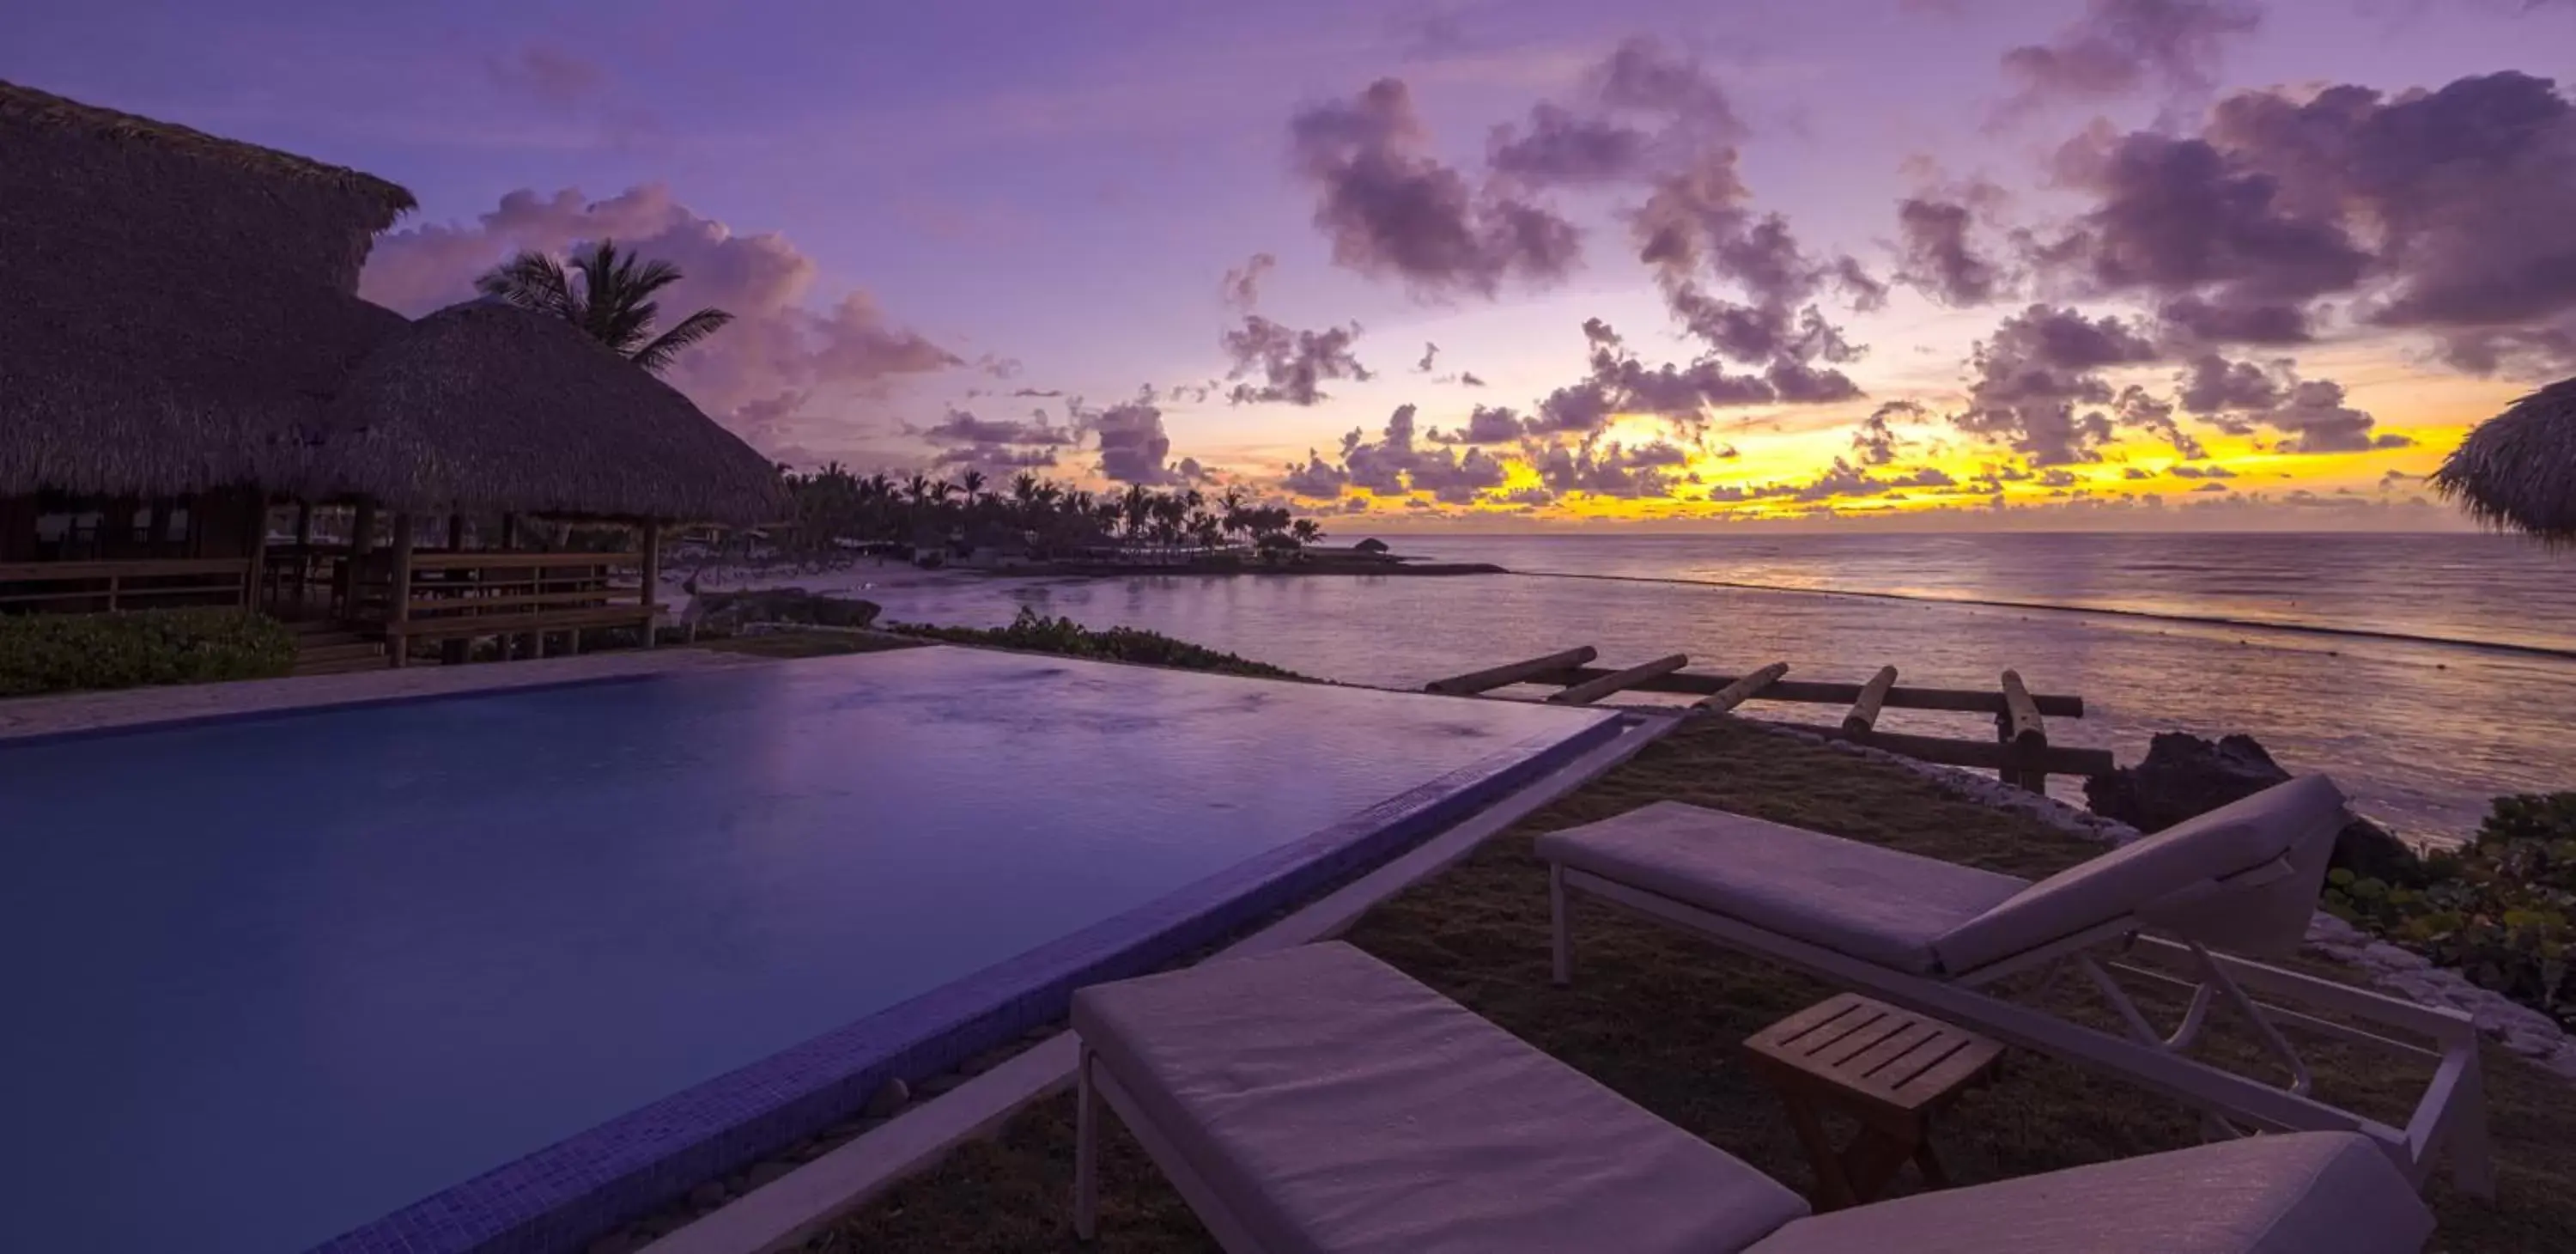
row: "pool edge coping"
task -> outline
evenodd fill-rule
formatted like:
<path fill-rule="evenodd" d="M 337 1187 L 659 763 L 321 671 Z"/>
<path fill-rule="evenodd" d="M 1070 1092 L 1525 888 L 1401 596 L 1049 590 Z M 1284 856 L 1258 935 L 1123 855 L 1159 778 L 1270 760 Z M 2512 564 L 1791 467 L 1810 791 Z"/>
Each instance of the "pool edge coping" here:
<path fill-rule="evenodd" d="M 1077 1062 L 1077 1038 L 1068 1030 L 1047 1038 L 943 1093 L 642 1248 L 637 1254 L 776 1254 L 793 1249 L 901 1181 L 933 1166 L 959 1145 L 996 1130 L 1019 1112 L 1070 1087 Z M 1614 721 L 1617 733 L 1353 881 L 1201 960 L 1216 963 L 1338 937 L 1377 904 L 1453 866 L 1509 827 L 1616 768 L 1685 721 L 1675 713 L 1627 710 Z"/>

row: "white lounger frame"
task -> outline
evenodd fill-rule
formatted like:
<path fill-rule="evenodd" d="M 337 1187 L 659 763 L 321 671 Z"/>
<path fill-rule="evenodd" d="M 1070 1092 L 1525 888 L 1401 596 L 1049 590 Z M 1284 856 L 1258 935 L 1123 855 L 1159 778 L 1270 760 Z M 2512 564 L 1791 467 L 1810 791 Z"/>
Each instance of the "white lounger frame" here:
<path fill-rule="evenodd" d="M 1242 1221 L 1223 1202 L 1221 1193 L 1211 1187 L 1118 1081 L 1113 1071 L 1086 1042 L 1080 1049 L 1076 1073 L 1077 1099 L 1077 1151 L 1075 1197 L 1075 1229 L 1078 1240 L 1092 1242 L 1097 1230 L 1100 1112 L 1103 1101 L 1132 1133 L 1227 1254 L 1266 1254 L 1267 1248 L 1251 1236 Z"/>
<path fill-rule="evenodd" d="M 2347 1130 L 2365 1133 L 2381 1146 L 2420 1191 L 2438 1155 L 2447 1151 L 2453 1181 L 2464 1193 L 2493 1196 L 2476 1028 L 2470 1017 L 2450 1009 L 2427 1007 L 2146 934 L 2146 922 L 2129 915 L 1970 972 L 1946 978 L 1890 969 L 1585 871 L 1551 862 L 1554 978 L 1560 986 L 1571 980 L 1570 892 L 1577 890 L 1625 910 L 1906 1008 L 1980 1030 L 2003 1041 L 2124 1077 L 2200 1110 L 2212 1136 L 2241 1135 L 2242 1125 L 2279 1130 Z M 2307 1070 L 2279 1029 L 2284 1027 L 2433 1062 L 2436 1072 L 2403 1130 L 2310 1098 Z M 2008 976 L 2070 962 L 2089 976 L 2132 1031 L 2125 1039 L 2004 999 L 1984 987 Z M 2287 1086 L 2272 1084 L 2186 1056 L 2221 998 L 2256 1028 L 2268 1052 L 2291 1073 Z M 2170 1033 L 2157 1033 L 2112 972 L 2191 992 L 2183 1023 Z M 2253 999 L 2247 989 L 2424 1038 L 2427 1047 Z M 2120 961 L 2100 961 L 2104 949 L 2116 950 Z"/>

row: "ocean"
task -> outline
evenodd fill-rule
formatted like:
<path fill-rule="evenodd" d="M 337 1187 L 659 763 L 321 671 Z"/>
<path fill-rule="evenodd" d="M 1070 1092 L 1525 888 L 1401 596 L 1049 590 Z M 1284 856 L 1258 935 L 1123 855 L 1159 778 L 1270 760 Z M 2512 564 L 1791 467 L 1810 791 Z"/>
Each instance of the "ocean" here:
<path fill-rule="evenodd" d="M 1000 578 L 875 566 L 766 581 L 858 591 L 899 621 L 998 626 L 1024 606 L 1094 626 L 1138 626 L 1330 679 L 1411 688 L 1436 677 L 1588 643 L 1613 667 L 1683 651 L 1695 668 L 1734 672 L 1786 660 L 1794 678 L 1858 682 L 1892 664 L 1905 684 L 1994 688 L 2003 669 L 2018 669 L 2033 691 L 2082 695 L 2086 717 L 2049 720 L 2051 743 L 2111 748 L 2125 765 L 2143 755 L 2154 732 L 2250 733 L 2291 771 L 2332 773 L 2362 811 L 2410 839 L 2440 845 L 2467 837 L 2496 793 L 2576 788 L 2576 554 L 2552 554 L 2519 539 L 2480 534 L 1883 534 L 1398 536 L 1397 551 L 1433 559 L 1492 562 L 1513 574 L 1440 578 Z M 1890 711 L 1884 729 L 1985 737 L 1992 725 L 1975 715 Z M 1763 716 L 1834 722 L 1838 707 L 1756 704 Z M 2081 803 L 2077 781 L 2057 780 L 2056 793 Z"/>

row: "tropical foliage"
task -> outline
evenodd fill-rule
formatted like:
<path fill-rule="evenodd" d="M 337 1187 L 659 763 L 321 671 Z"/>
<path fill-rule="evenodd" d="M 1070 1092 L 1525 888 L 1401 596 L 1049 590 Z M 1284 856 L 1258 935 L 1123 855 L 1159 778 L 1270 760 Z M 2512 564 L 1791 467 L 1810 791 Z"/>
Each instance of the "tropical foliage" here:
<path fill-rule="evenodd" d="M 99 614 L 41 614 L 0 616 L 0 697 L 279 676 L 291 672 L 296 657 L 293 635 L 275 620 L 229 608 L 188 608 Z"/>
<path fill-rule="evenodd" d="M 664 370 L 681 350 L 703 340 L 732 321 L 732 314 L 712 307 L 694 311 L 665 332 L 654 334 L 660 311 L 655 295 L 684 276 L 676 266 L 661 260 L 645 261 L 633 252 L 621 252 L 612 240 L 602 239 L 562 261 L 537 250 L 524 251 L 476 280 L 477 289 L 486 295 L 570 322 L 598 341 L 654 373 Z M 571 276 L 574 270 L 582 276 L 577 284 Z"/>
<path fill-rule="evenodd" d="M 834 463 L 816 472 L 786 476 L 796 507 L 793 529 L 802 544 L 822 545 L 839 539 L 917 545 L 1006 537 L 1043 556 L 1064 556 L 1085 548 L 1109 545 L 1207 551 L 1243 544 L 1263 554 L 1285 554 L 1319 538 L 1323 531 L 1312 519 L 1295 518 L 1286 507 L 1257 505 L 1236 490 L 1211 497 L 1197 490 L 1159 491 L 1132 485 L 1122 492 L 1093 493 L 1023 472 L 1001 486 L 971 468 L 953 481 L 918 474 L 899 480 L 880 473 L 861 477 Z"/>
<path fill-rule="evenodd" d="M 2395 884 L 2338 870 L 2331 873 L 2324 901 L 2326 910 L 2440 965 L 2457 969 L 2470 981 L 2553 1015 L 2563 1024 L 2576 1028 L 2576 979 L 2571 979 L 2569 957 L 2576 926 L 2576 792 L 2498 797 L 2475 839 L 2462 849 L 2431 854 L 2417 883 Z"/>
<path fill-rule="evenodd" d="M 1096 630 L 1084 627 L 1069 618 L 1050 618 L 1024 606 L 1010 626 L 994 629 L 905 625 L 896 629 L 906 634 L 949 642 L 1261 678 L 1301 680 L 1309 678 L 1287 670 L 1145 630 L 1123 627 Z"/>

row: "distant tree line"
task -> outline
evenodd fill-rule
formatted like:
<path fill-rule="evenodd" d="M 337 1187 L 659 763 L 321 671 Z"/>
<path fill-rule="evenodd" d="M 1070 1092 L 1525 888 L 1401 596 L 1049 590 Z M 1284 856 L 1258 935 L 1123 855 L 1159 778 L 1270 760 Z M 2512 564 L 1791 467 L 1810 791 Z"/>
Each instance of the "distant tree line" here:
<path fill-rule="evenodd" d="M 809 473 L 782 472 L 794 502 L 794 547 L 819 548 L 841 541 L 894 543 L 923 548 L 952 543 L 1025 545 L 1036 556 L 1060 557 L 1099 547 L 1213 550 L 1242 544 L 1265 554 L 1285 554 L 1321 538 L 1322 529 L 1313 519 L 1294 517 L 1287 507 L 1256 505 L 1236 489 L 1211 497 L 1195 489 L 1161 491 L 1134 484 L 1122 492 L 1094 493 L 1023 472 L 996 489 L 982 472 L 969 469 L 954 480 L 917 474 L 899 480 L 882 473 L 860 476 L 834 462 Z"/>

